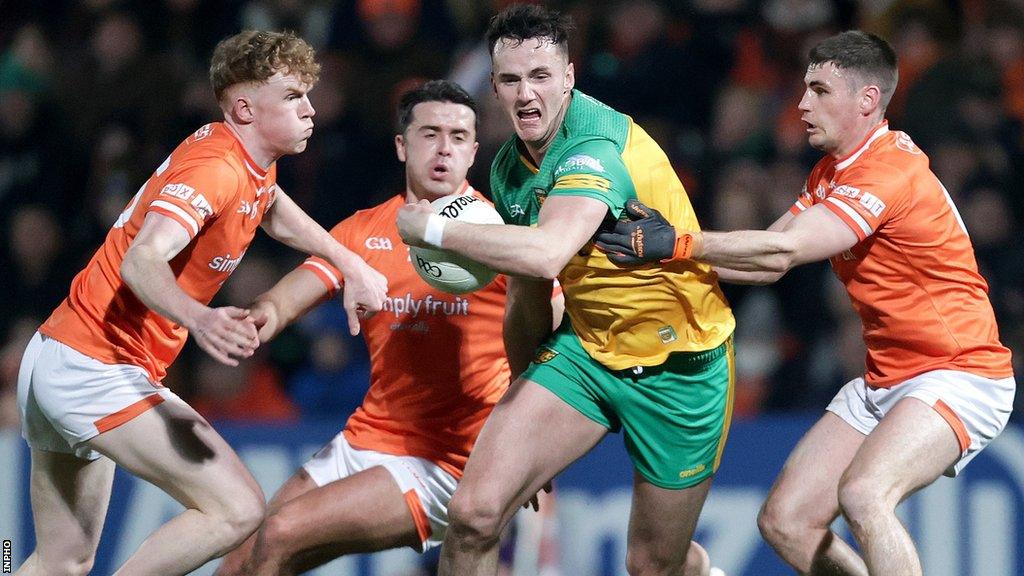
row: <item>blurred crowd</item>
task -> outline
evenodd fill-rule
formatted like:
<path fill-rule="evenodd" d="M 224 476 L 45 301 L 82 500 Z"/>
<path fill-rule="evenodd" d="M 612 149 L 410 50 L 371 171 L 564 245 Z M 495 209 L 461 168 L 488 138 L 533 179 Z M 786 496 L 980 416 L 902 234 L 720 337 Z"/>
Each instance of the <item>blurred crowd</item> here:
<path fill-rule="evenodd" d="M 71 279 L 89 258 L 129 199 L 168 153 L 198 126 L 220 117 L 207 77 L 208 58 L 217 40 L 245 28 L 293 29 L 317 48 L 324 72 L 312 96 L 317 129 L 305 153 L 279 161 L 279 182 L 325 228 L 402 190 L 404 173 L 393 152 L 394 107 L 401 92 L 426 78 L 451 77 L 481 102 L 480 149 L 470 182 L 486 193 L 489 160 L 510 131 L 489 92 L 489 56 L 482 38 L 489 16 L 510 2 L 501 0 L 5 0 L 0 37 L 0 270 L 0 427 L 16 425 L 15 383 L 22 350 L 36 327 L 66 294 Z M 764 228 L 790 207 L 818 154 L 809 148 L 798 110 L 807 50 L 818 40 L 843 29 L 862 28 L 888 38 L 900 56 L 900 84 L 887 114 L 892 128 L 907 131 L 931 158 L 932 166 L 955 201 L 970 232 L 1000 324 L 1002 340 L 1014 350 L 1018 381 L 1024 374 L 1024 250 L 1020 231 L 1024 216 L 1024 60 L 1024 0 L 565 0 L 546 3 L 570 13 L 578 26 L 571 47 L 579 89 L 634 117 L 668 152 L 707 229 Z M 823 408 L 838 388 L 864 369 L 859 321 L 826 263 L 795 269 L 773 287 L 725 287 L 739 320 L 737 414 Z M 288 422 L 302 417 L 343 421 L 365 393 L 369 367 L 362 341 L 348 337 L 339 304 L 326 303 L 239 368 L 224 368 L 189 344 L 165 382 L 209 418 Z M 263 238 L 256 241 L 216 302 L 243 305 L 300 262 L 303 257 Z"/>

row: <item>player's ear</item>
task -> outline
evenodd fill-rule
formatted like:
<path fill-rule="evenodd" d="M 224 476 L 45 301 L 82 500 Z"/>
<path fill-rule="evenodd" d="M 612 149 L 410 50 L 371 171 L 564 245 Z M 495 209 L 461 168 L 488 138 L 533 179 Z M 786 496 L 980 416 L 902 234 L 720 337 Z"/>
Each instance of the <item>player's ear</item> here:
<path fill-rule="evenodd" d="M 564 84 L 565 92 L 567 93 L 573 89 L 575 84 L 574 64 L 570 62 L 567 66 L 565 75 L 564 80 Z"/>
<path fill-rule="evenodd" d="M 498 95 L 497 88 L 493 72 L 492 72 L 489 77 L 492 90 L 492 93 L 495 95 L 496 99 Z"/>
<path fill-rule="evenodd" d="M 397 134 L 395 137 L 396 154 L 400 162 L 406 162 L 406 154 L 404 138 L 402 134 Z"/>
<path fill-rule="evenodd" d="M 866 116 L 872 115 L 882 104 L 882 96 L 881 91 L 877 85 L 868 85 L 862 91 L 860 102 L 861 113 Z"/>
<path fill-rule="evenodd" d="M 255 112 L 253 103 L 247 91 L 237 88 L 228 90 L 224 97 L 228 102 L 230 106 L 230 114 L 238 121 L 245 124 L 252 123 L 255 119 Z"/>
<path fill-rule="evenodd" d="M 246 97 L 237 97 L 233 103 L 233 107 L 236 111 L 236 115 L 244 122 L 248 123 L 253 121 L 255 117 L 254 111 L 251 103 Z"/>

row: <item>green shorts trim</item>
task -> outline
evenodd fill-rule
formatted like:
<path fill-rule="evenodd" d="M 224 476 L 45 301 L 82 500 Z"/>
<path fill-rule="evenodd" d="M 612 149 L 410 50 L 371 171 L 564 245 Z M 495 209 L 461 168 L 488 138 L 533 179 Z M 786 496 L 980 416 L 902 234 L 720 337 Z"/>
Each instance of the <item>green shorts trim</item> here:
<path fill-rule="evenodd" d="M 587 417 L 614 432 L 623 431 L 625 446 L 638 473 L 653 484 L 666 489 L 681 489 L 696 485 L 714 474 L 720 462 L 731 421 L 735 376 L 733 338 L 710 350 L 692 353 L 674 352 L 662 365 L 615 371 L 610 370 L 591 358 L 582 347 L 576 334 L 564 323 L 542 347 L 523 376 L 546 388 Z"/>

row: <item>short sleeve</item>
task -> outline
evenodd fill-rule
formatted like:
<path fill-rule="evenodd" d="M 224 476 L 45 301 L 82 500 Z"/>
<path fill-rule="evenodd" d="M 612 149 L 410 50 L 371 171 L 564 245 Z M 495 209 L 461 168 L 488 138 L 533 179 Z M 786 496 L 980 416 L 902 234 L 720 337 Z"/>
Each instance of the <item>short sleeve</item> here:
<path fill-rule="evenodd" d="M 612 213 L 617 216 L 628 199 L 635 197 L 632 182 L 621 156 L 614 143 L 609 140 L 601 138 L 588 140 L 567 146 L 555 166 L 553 174 L 553 183 L 548 195 L 583 196 L 593 198 L 604 202 Z"/>
<path fill-rule="evenodd" d="M 320 257 L 310 256 L 303 263 L 299 265 L 297 269 L 305 269 L 315 274 L 327 288 L 329 297 L 334 297 L 344 285 L 344 278 L 341 272 L 332 264 Z M 348 248 L 349 229 L 351 228 L 350 219 L 346 219 L 333 227 L 329 233 L 340 243 Z"/>
<path fill-rule="evenodd" d="M 866 163 L 839 178 L 821 203 L 843 220 L 861 241 L 870 236 L 891 217 L 892 209 L 908 192 L 908 186 L 904 175 L 890 166 L 877 163 Z"/>
<path fill-rule="evenodd" d="M 195 237 L 208 221 L 229 207 L 238 194 L 239 184 L 239 176 L 235 170 L 225 162 L 219 161 L 198 163 L 178 169 L 163 178 L 163 184 L 153 197 L 147 208 L 147 212 L 154 212 L 171 218 L 178 222 L 188 231 L 191 237 Z"/>
<path fill-rule="evenodd" d="M 805 182 L 799 195 L 789 211 L 794 215 L 796 215 L 810 208 L 813 204 L 813 199 L 808 189 L 808 183 Z"/>

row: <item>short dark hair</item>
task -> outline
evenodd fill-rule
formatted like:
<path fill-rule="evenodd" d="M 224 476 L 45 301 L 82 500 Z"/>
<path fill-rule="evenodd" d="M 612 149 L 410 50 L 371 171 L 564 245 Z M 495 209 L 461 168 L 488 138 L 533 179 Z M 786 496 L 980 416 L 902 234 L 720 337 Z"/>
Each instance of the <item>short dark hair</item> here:
<path fill-rule="evenodd" d="M 418 104 L 428 102 L 448 102 L 467 106 L 474 112 L 474 128 L 477 128 L 479 122 L 476 102 L 463 88 L 456 83 L 448 80 L 440 79 L 428 81 L 418 87 L 404 93 L 401 97 L 398 110 L 397 125 L 398 133 L 404 133 L 413 120 L 413 108 Z"/>
<path fill-rule="evenodd" d="M 857 30 L 851 30 L 827 38 L 811 49 L 809 55 L 810 65 L 822 65 L 831 61 L 838 69 L 854 72 L 867 82 L 876 83 L 881 91 L 883 108 L 887 106 L 896 88 L 898 81 L 897 55 L 889 43 L 876 35 Z"/>
<path fill-rule="evenodd" d="M 488 48 L 492 55 L 498 40 L 507 39 L 517 45 L 528 39 L 535 38 L 546 38 L 567 54 L 569 33 L 574 29 L 571 17 L 535 4 L 515 4 L 492 17 L 490 21 L 486 36 Z"/>

